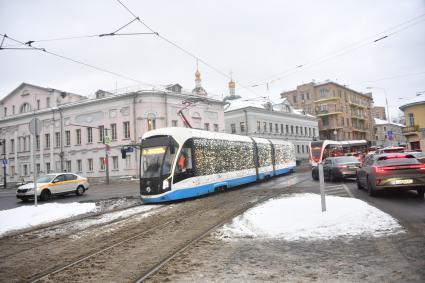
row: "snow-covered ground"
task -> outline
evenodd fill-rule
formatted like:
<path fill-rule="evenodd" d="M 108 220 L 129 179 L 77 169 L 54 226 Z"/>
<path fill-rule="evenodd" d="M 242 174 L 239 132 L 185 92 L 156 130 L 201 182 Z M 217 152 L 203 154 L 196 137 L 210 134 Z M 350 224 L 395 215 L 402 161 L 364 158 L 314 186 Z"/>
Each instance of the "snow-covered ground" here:
<path fill-rule="evenodd" d="M 47 203 L 36 206 L 23 206 L 12 209 L 0 211 L 0 236 L 10 231 L 28 228 L 68 218 L 82 214 L 93 212 L 96 212 L 96 203 L 70 203 L 66 204 L 52 203 Z"/>
<path fill-rule="evenodd" d="M 234 219 L 232 223 L 224 226 L 218 233 L 218 237 L 222 239 L 249 238 L 281 239 L 289 241 L 304 240 L 310 241 L 331 239 L 337 237 L 372 236 L 376 237 L 403 232 L 403 229 L 394 218 L 378 209 L 358 199 L 330 196 L 326 196 L 327 211 L 322 213 L 320 195 L 314 194 L 294 194 L 287 197 L 270 200 L 263 204 L 249 210 Z"/>

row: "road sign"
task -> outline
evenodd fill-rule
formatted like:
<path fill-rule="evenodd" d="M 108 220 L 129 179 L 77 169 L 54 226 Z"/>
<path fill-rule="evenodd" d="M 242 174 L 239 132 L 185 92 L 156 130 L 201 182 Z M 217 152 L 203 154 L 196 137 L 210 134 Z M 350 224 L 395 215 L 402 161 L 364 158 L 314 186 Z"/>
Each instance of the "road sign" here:
<path fill-rule="evenodd" d="M 393 132 L 394 131 L 390 130 L 388 132 L 387 130 L 387 135 L 389 140 L 393 140 L 394 136 L 393 137 Z"/>
<path fill-rule="evenodd" d="M 134 148 L 129 146 L 129 147 L 126 148 L 126 152 L 133 152 L 134 150 Z"/>
<path fill-rule="evenodd" d="M 32 135 L 39 135 L 41 133 L 42 127 L 42 123 L 38 118 L 34 118 L 30 121 L 29 126 L 29 130 Z M 35 133 L 34 130 L 34 126 L 35 128 Z"/>
<path fill-rule="evenodd" d="M 1 161 L 2 167 L 6 167 L 8 163 L 8 160 L 6 159 L 2 159 Z"/>
<path fill-rule="evenodd" d="M 104 139 L 104 143 L 106 144 L 110 144 L 112 142 L 112 138 L 109 136 L 105 136 Z"/>

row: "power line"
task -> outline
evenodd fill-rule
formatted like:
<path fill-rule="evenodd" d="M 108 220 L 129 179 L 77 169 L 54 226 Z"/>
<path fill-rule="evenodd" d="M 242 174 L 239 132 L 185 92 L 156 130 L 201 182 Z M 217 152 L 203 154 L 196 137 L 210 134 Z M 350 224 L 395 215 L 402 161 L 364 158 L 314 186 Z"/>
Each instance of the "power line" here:
<path fill-rule="evenodd" d="M 409 73 L 397 75 L 386 77 L 381 78 L 372 80 L 364 81 L 348 84 L 346 85 L 348 86 L 352 85 L 356 85 L 365 83 L 369 83 L 386 80 L 398 78 L 413 76 L 421 75 L 425 74 L 425 71 L 423 71 L 419 72 Z"/>
<path fill-rule="evenodd" d="M 11 40 L 21 45 L 27 46 L 27 48 L 23 48 L 23 49 L 30 50 L 42 51 L 43 52 L 62 59 L 78 64 L 82 65 L 86 67 L 90 68 L 122 78 L 131 81 L 135 82 L 139 84 L 149 86 L 154 89 L 158 86 L 156 86 L 152 84 L 145 83 L 131 77 L 112 71 L 99 67 L 95 66 L 91 64 L 62 55 L 54 52 L 49 51 L 44 48 L 38 48 L 31 45 L 29 45 L 23 42 L 6 35 L 7 34 L 0 34 L 0 36 L 2 36 Z M 8 48 L 0 48 L 0 50 L 3 49 L 10 49 Z"/>
<path fill-rule="evenodd" d="M 175 47 L 189 56 L 197 60 L 217 73 L 227 78 L 228 79 L 232 79 L 230 76 L 216 67 L 210 64 L 204 60 L 200 58 L 188 50 L 182 47 L 176 43 L 162 35 L 157 32 L 144 22 L 123 3 L 119 0 L 116 1 L 134 17 L 144 26 L 148 29 L 153 33 L 155 33 L 158 37 L 166 42 L 171 45 Z M 234 82 L 242 88 L 247 90 L 256 95 L 258 94 L 250 88 L 241 84 L 242 83 L 240 83 L 236 81 Z"/>
<path fill-rule="evenodd" d="M 404 30 L 405 30 L 424 21 L 425 19 L 425 13 L 418 16 L 403 22 L 383 31 L 359 41 L 332 52 L 324 56 L 306 63 L 298 65 L 295 67 L 290 68 L 280 73 L 271 76 L 263 80 L 252 83 L 252 86 L 266 85 L 280 80 L 296 72 L 301 68 L 311 67 L 311 66 L 322 63 L 335 57 L 341 56 L 345 54 L 368 45 L 376 43 Z M 382 36 L 377 39 L 376 39 L 377 36 Z M 385 35 L 385 33 L 389 33 Z M 370 40 L 374 38 L 374 40 Z M 279 76 L 276 78 L 274 77 Z"/>

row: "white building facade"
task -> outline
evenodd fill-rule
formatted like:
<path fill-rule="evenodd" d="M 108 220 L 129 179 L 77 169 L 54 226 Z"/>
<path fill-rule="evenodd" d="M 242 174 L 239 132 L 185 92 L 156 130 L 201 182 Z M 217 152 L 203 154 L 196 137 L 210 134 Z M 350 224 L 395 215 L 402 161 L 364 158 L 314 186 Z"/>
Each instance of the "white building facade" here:
<path fill-rule="evenodd" d="M 390 122 L 378 118 L 374 118 L 375 128 L 375 132 L 376 146 L 382 147 L 391 146 L 398 146 L 406 144 L 406 139 L 402 132 L 405 125 Z"/>
<path fill-rule="evenodd" d="M 223 102 L 208 98 L 205 94 L 200 101 L 197 94 L 189 92 L 182 92 L 180 85 L 170 85 L 167 89 L 159 91 L 145 90 L 116 94 L 100 91 L 96 92 L 96 98 L 90 98 L 57 90 L 23 83 L 8 95 L 1 100 L 0 137 L 4 141 L 4 146 L 0 150 L 3 159 L 7 160 L 6 176 L 8 184 L 32 179 L 34 166 L 39 174 L 64 171 L 77 173 L 95 180 L 99 179 L 104 180 L 106 176 L 106 150 L 108 152 L 109 175 L 112 180 L 124 176 L 139 176 L 139 153 L 136 146 L 132 152 L 128 152 L 126 160 L 121 158 L 121 148 L 125 145 L 133 145 L 139 143 L 143 134 L 148 130 L 164 127 L 184 127 L 183 123 L 177 112 L 184 107 L 183 102 L 197 101 L 183 112 L 194 128 L 201 128 L 213 131 L 224 131 L 224 121 Z M 41 121 L 41 133 L 34 138 L 29 129 L 29 123 L 34 117 Z M 106 146 L 103 141 L 106 135 L 111 142 Z M 35 152 L 35 165 L 31 160 Z M 1 169 L 0 174 L 4 177 Z"/>
<path fill-rule="evenodd" d="M 319 133 L 317 118 L 292 108 L 285 98 L 274 103 L 268 102 L 245 102 L 240 99 L 230 100 L 230 105 L 224 112 L 226 132 L 236 134 L 273 139 L 281 139 L 292 142 L 295 146 L 296 156 L 297 160 L 303 160 L 308 159 L 309 147 L 309 142 L 315 139 L 318 139 Z"/>

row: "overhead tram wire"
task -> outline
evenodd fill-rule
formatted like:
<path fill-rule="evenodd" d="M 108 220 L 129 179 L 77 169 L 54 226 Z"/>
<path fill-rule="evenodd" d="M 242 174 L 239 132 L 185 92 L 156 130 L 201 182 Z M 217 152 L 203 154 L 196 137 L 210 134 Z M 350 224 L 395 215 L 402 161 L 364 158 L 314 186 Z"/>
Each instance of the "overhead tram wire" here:
<path fill-rule="evenodd" d="M 124 25 L 113 32 L 109 33 L 97 34 L 86 35 L 76 36 L 63 37 L 47 39 L 33 40 L 28 41 L 24 44 L 30 46 L 35 43 L 44 42 L 62 41 L 65 40 L 81 39 L 88 38 L 94 38 L 110 36 L 122 36 L 143 35 L 148 35 L 157 34 L 154 32 L 148 32 L 150 33 L 144 32 L 122 33 L 116 33 L 119 31 L 123 29 L 128 26 L 135 21 L 138 20 L 136 16 L 134 19 Z M 9 47 L 18 46 L 21 44 L 15 44 L 13 45 L 8 45 L 4 48 Z"/>
<path fill-rule="evenodd" d="M 27 45 L 27 44 L 23 42 L 6 35 L 7 34 L 0 34 L 0 36 L 2 36 L 11 40 L 21 45 L 26 46 L 28 47 L 22 49 L 41 51 L 43 52 L 51 55 L 71 62 L 82 65 L 86 67 L 90 68 L 122 78 L 131 81 L 138 83 L 138 84 L 148 86 L 154 88 L 152 89 L 157 89 L 158 86 L 151 84 L 145 83 L 131 77 L 112 71 L 99 67 L 93 65 L 79 60 L 73 59 L 69 57 L 56 53 L 49 51 L 44 48 L 38 48 L 31 45 Z M 0 48 L 0 50 L 5 49 L 10 49 L 8 48 Z"/>
<path fill-rule="evenodd" d="M 407 77 L 413 76 L 424 75 L 425 74 L 425 71 L 410 73 L 409 73 L 397 75 L 386 77 L 381 78 L 377 79 L 370 80 L 346 84 L 347 86 L 363 84 L 364 83 L 369 83 L 381 81 L 393 79 Z"/>
<path fill-rule="evenodd" d="M 134 13 L 123 3 L 119 0 L 115 0 L 144 26 L 153 33 L 155 33 L 158 37 L 166 42 L 171 45 L 175 47 L 189 56 L 197 60 L 217 73 L 227 78 L 228 79 L 232 79 L 229 75 L 217 68 L 213 66 L 204 60 L 200 58 L 191 52 L 165 37 L 160 34 L 153 29 L 144 22 Z M 234 82 L 242 88 L 256 95 L 258 95 L 257 93 L 250 88 L 236 81 Z"/>
<path fill-rule="evenodd" d="M 334 51 L 320 58 L 313 60 L 309 63 L 300 64 L 295 67 L 290 68 L 280 73 L 271 76 L 263 80 L 252 83 L 252 88 L 260 85 L 266 85 L 280 80 L 294 73 L 299 69 L 304 67 L 310 67 L 314 65 L 322 63 L 326 61 L 345 54 L 363 47 L 369 45 L 376 43 L 413 26 L 425 21 L 425 14 L 422 14 L 413 18 L 403 22 L 376 34 Z"/>

